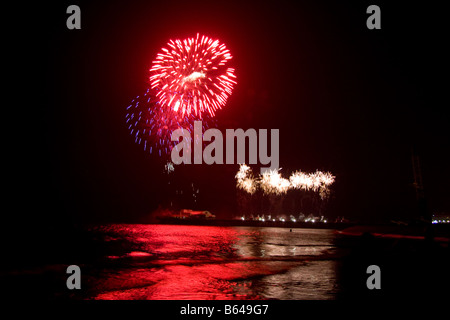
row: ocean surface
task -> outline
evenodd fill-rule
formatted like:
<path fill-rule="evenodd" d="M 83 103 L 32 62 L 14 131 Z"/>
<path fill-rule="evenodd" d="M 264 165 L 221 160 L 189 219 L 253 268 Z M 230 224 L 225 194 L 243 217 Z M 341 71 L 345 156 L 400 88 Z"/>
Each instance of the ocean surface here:
<path fill-rule="evenodd" d="M 46 229 L 40 228 L 22 229 L 17 225 L 6 230 L 0 275 L 3 290 L 9 299 L 82 300 L 265 300 L 356 300 L 371 301 L 375 299 L 393 300 L 404 299 L 440 298 L 450 287 L 450 250 L 448 242 L 426 240 L 415 237 L 376 237 L 366 233 L 358 236 L 345 235 L 331 229 L 260 227 L 236 227 L 136 224 L 112 224 Z M 70 265 L 79 265 L 81 272 L 81 290 L 69 290 L 66 284 L 69 276 L 66 269 Z M 381 290 L 371 290 L 367 288 L 368 268 L 371 264 L 379 266 L 381 271 Z"/>
<path fill-rule="evenodd" d="M 165 225 L 134 225 L 118 224 L 93 227 L 88 230 L 102 245 L 101 251 L 103 255 L 94 263 L 83 266 L 84 299 L 108 300 L 113 299 L 128 300 L 153 299 L 193 299 L 243 299 L 324 300 L 335 299 L 339 290 L 336 275 L 336 248 L 334 244 L 335 234 L 333 230 L 248 227 L 232 227 Z"/>

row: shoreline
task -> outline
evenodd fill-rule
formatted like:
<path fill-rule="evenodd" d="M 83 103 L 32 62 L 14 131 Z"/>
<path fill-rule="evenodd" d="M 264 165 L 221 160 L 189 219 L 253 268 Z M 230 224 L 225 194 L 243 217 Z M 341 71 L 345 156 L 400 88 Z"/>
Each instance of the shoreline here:
<path fill-rule="evenodd" d="M 336 230 L 338 234 L 345 236 L 361 236 L 365 234 L 369 234 L 378 238 L 398 238 L 424 240 L 430 237 L 439 242 L 450 242 L 450 225 L 436 225 L 432 224 L 414 225 L 400 225 L 393 223 L 375 224 L 351 222 L 316 222 L 270 221 L 239 220 L 235 219 L 231 220 L 219 219 L 184 219 L 168 217 L 169 218 L 159 218 L 157 222 L 152 224 L 163 225 L 177 225 L 200 226 L 242 227 L 270 227 L 284 228 L 329 229 Z"/>
<path fill-rule="evenodd" d="M 357 225 L 354 223 L 336 223 L 326 222 L 328 223 L 320 222 L 303 222 L 281 221 L 262 221 L 246 220 L 228 219 L 230 220 L 222 219 L 184 219 L 168 217 L 169 218 L 159 218 L 155 224 L 170 225 L 186 225 L 209 226 L 221 226 L 264 227 L 298 228 L 334 229 L 340 230 Z"/>

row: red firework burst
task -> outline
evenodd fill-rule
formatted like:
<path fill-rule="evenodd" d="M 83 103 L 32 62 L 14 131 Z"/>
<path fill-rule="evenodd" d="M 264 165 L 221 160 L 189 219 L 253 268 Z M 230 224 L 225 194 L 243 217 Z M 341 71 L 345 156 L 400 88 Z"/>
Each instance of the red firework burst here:
<path fill-rule="evenodd" d="M 197 38 L 190 38 L 183 40 L 170 40 L 167 45 L 168 49 L 162 47 L 162 53 L 158 54 L 150 70 L 151 74 L 150 79 L 151 87 L 158 90 L 157 96 L 161 104 L 169 106 L 175 111 L 189 114 L 193 113 L 197 116 L 201 117 L 202 112 L 207 112 L 213 117 L 216 111 L 224 106 L 236 82 L 233 68 L 227 67 L 227 63 L 232 57 L 228 49 L 217 40 L 213 40 L 205 36 L 197 34 Z"/>

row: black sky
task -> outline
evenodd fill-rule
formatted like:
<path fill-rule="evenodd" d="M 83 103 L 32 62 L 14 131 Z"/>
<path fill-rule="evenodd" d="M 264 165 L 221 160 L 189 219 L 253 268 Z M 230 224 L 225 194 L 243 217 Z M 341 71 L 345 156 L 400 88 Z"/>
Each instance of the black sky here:
<path fill-rule="evenodd" d="M 411 160 L 412 148 L 421 158 L 429 212 L 449 211 L 449 156 L 447 102 L 439 100 L 444 86 L 435 81 L 445 56 L 443 30 L 438 7 L 428 4 L 355 1 L 320 2 L 246 1 L 139 1 L 71 2 L 63 1 L 57 4 L 42 4 L 34 12 L 34 28 L 22 27 L 23 37 L 14 38 L 14 46 L 20 53 L 12 63 L 18 70 L 12 79 L 19 86 L 11 107 L 19 109 L 14 128 L 22 134 L 13 148 L 21 166 L 15 167 L 11 189 L 16 191 L 17 215 L 48 221 L 137 221 L 155 209 L 164 197 L 161 160 L 147 154 L 131 139 L 125 124 L 125 108 L 134 97 L 144 92 L 152 60 L 169 39 L 190 37 L 198 32 L 222 40 L 232 52 L 238 83 L 226 107 L 216 114 L 220 128 L 253 128 L 280 129 L 280 165 L 286 175 L 297 169 L 312 171 L 317 169 L 330 171 L 338 177 L 328 214 L 356 219 L 404 219 L 412 216 L 415 204 Z M 179 176 L 187 181 L 194 181 L 200 188 L 203 207 L 224 217 L 231 216 L 236 204 L 233 178 L 238 166 L 203 166 L 179 169 Z M 82 14 L 82 30 L 66 29 L 66 7 L 71 4 L 79 4 Z M 366 29 L 366 8 L 371 4 L 380 5 L 382 13 L 382 30 Z"/>

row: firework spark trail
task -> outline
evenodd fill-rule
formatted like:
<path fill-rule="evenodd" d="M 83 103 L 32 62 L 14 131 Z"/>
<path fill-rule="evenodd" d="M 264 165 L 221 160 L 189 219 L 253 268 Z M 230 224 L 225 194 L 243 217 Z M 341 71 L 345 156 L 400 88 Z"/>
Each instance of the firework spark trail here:
<path fill-rule="evenodd" d="M 217 40 L 213 40 L 205 36 L 197 34 L 196 38 L 191 38 L 183 40 L 171 40 L 167 43 L 168 48 L 161 48 L 162 52 L 158 54 L 150 70 L 151 74 L 150 79 L 152 89 L 158 89 L 157 97 L 162 105 L 167 105 L 173 110 L 183 115 L 192 113 L 201 118 L 204 111 L 213 117 L 216 111 L 224 106 L 236 82 L 233 68 L 225 66 L 232 57 L 228 49 Z"/>
<path fill-rule="evenodd" d="M 312 178 L 309 174 L 304 173 L 301 171 L 296 171 L 291 175 L 289 179 L 292 187 L 296 189 L 308 190 L 312 188 L 314 184 Z"/>
<path fill-rule="evenodd" d="M 168 175 L 169 174 L 174 171 L 174 167 L 173 163 L 169 161 L 169 162 L 166 163 L 165 167 L 165 171 Z"/>
<path fill-rule="evenodd" d="M 282 178 L 279 172 L 280 169 L 276 169 L 272 170 L 269 170 L 263 173 L 260 180 L 260 185 L 262 189 L 264 194 L 284 194 L 290 189 L 290 183 L 288 179 Z"/>
<path fill-rule="evenodd" d="M 238 181 L 246 178 L 253 173 L 250 172 L 252 172 L 251 168 L 245 164 L 240 164 L 240 167 L 238 172 L 235 177 Z"/>
<path fill-rule="evenodd" d="M 238 172 L 235 177 L 237 180 L 237 187 L 240 189 L 244 190 L 248 193 L 253 195 L 256 191 L 257 187 L 257 182 L 254 178 L 252 172 L 252 170 L 247 165 L 243 164 L 241 164 Z"/>
<path fill-rule="evenodd" d="M 333 184 L 335 180 L 335 176 L 334 176 L 329 172 L 324 172 L 326 173 L 320 172 L 321 188 L 320 186 L 319 193 L 321 198 L 324 199 L 329 197 L 330 191 L 329 187 Z"/>
<path fill-rule="evenodd" d="M 166 106 L 161 105 L 154 95 L 148 88 L 144 95 L 136 97 L 127 108 L 126 121 L 127 128 L 137 144 L 143 145 L 144 150 L 150 153 L 158 152 L 159 156 L 170 154 L 171 150 L 179 143 L 171 140 L 171 136 L 174 130 L 179 129 L 187 130 L 190 136 L 194 129 L 194 121 L 201 120 L 192 114 L 188 114 L 182 115 L 172 110 Z M 209 127 L 209 122 L 202 118 L 202 133 Z M 194 144 L 201 141 L 200 137 L 194 137 Z"/>
<path fill-rule="evenodd" d="M 295 171 L 289 178 L 292 188 L 306 191 L 311 190 L 314 192 L 318 192 L 323 200 L 328 196 L 330 192 L 329 187 L 335 182 L 335 177 L 329 172 L 325 172 L 317 171 L 314 173 L 305 173 L 301 171 Z"/>

